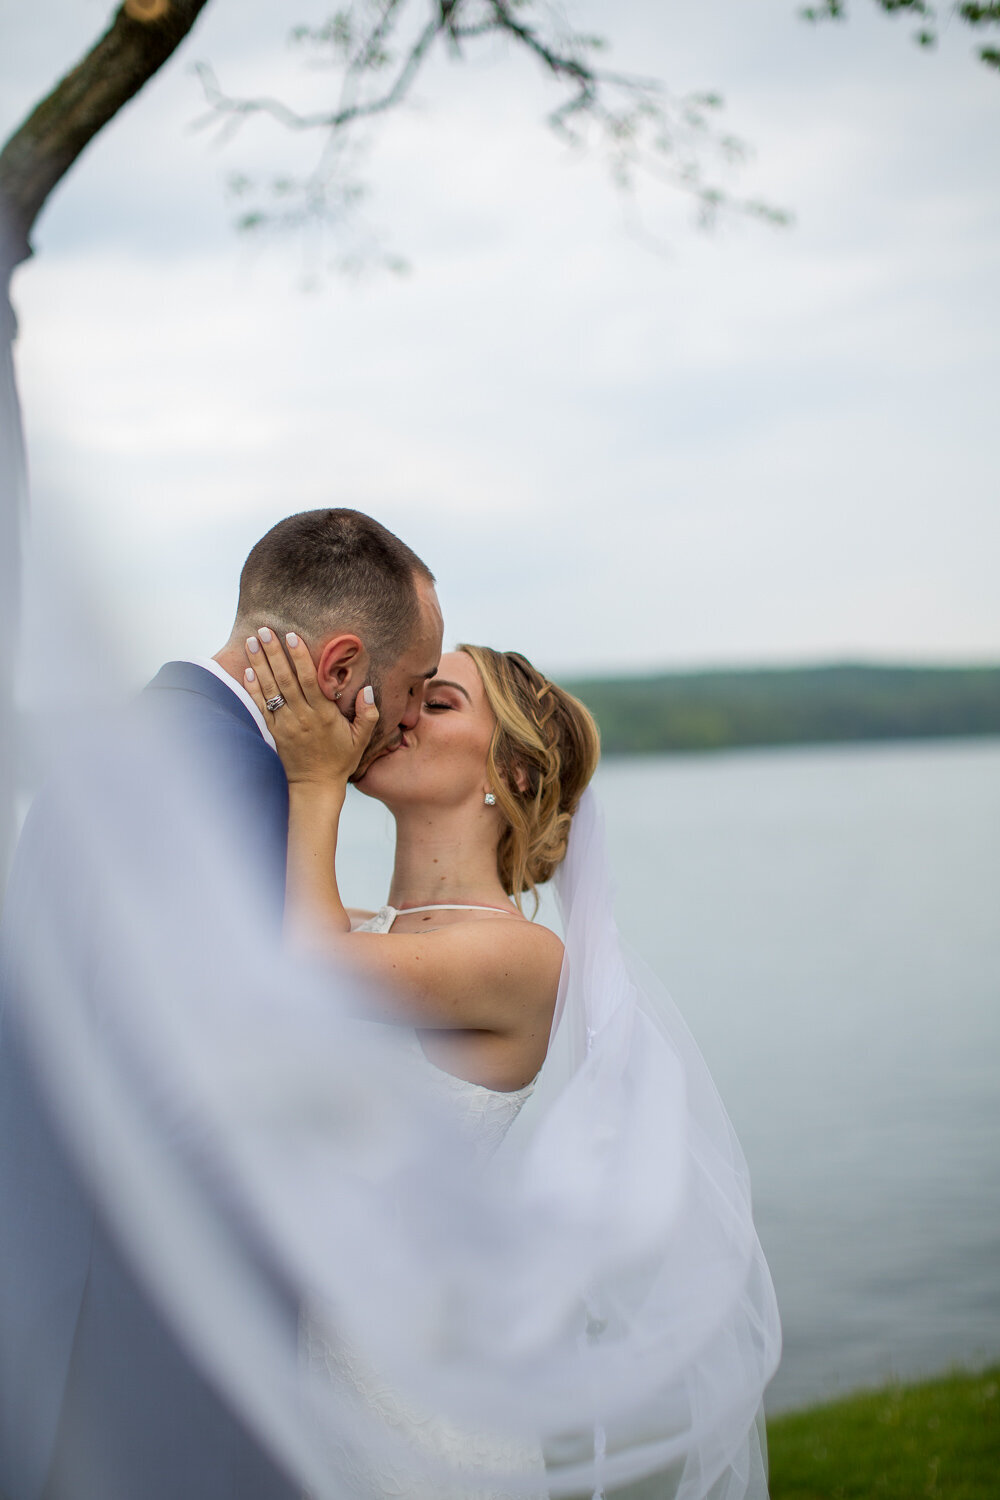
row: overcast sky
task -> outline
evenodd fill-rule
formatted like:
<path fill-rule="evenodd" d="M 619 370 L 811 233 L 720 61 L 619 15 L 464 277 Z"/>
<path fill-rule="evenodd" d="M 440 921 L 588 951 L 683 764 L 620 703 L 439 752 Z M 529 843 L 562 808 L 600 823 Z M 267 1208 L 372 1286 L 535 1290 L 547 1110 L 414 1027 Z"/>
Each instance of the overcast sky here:
<path fill-rule="evenodd" d="M 290 23 L 324 17 L 332 0 L 213 0 L 184 48 L 91 147 L 53 197 L 35 233 L 36 258 L 18 272 L 19 364 L 38 525 L 67 537 L 136 677 L 173 655 L 211 654 L 229 634 L 239 569 L 248 547 L 282 514 L 325 504 L 352 504 L 376 514 L 423 554 L 439 579 L 448 637 L 519 648 L 553 672 L 836 659 L 1000 659 L 997 461 L 1000 78 L 975 62 L 970 29 L 954 23 L 933 56 L 911 45 L 908 20 L 891 21 L 860 0 L 848 26 L 808 27 L 793 0 L 617 0 L 565 6 L 569 16 L 613 39 L 615 64 L 665 78 L 675 91 L 715 88 L 726 97 L 725 126 L 754 146 L 752 160 L 730 186 L 794 210 L 796 227 L 781 231 L 743 222 L 700 234 L 688 202 L 650 183 L 629 211 L 598 164 L 570 153 L 541 123 L 556 98 L 527 60 L 495 50 L 431 72 L 408 107 L 384 123 L 368 160 L 369 218 L 413 268 L 406 277 L 317 275 L 323 252 L 299 236 L 259 244 L 233 232 L 229 173 L 282 170 L 316 149 L 261 121 L 225 144 L 190 127 L 205 110 L 192 62 L 210 60 L 225 88 L 316 101 L 329 82 L 286 43 Z M 0 0 L 4 134 L 96 37 L 112 10 L 106 0 Z M 635 216 L 666 250 L 652 251 L 635 229 Z"/>

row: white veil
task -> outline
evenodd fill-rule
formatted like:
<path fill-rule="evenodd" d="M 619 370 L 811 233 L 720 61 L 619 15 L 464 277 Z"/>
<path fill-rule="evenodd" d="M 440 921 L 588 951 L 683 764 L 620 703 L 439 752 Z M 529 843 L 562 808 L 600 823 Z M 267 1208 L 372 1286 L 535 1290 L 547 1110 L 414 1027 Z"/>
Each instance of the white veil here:
<path fill-rule="evenodd" d="M 683 1500 L 738 1500 L 763 1493 L 757 1417 L 781 1344 L 774 1295 L 752 1221 L 747 1166 L 697 1048 L 653 977 L 623 956 L 612 914 L 609 870 L 595 797 L 584 796 L 557 881 L 567 948 L 551 1051 L 528 1112 L 487 1167 L 456 1131 L 439 1095 L 407 1066 L 388 1029 L 357 1020 L 366 1000 L 356 980 L 296 963 L 255 915 L 253 872 L 204 795 L 200 766 L 187 747 L 128 721 L 73 742 L 61 716 L 61 769 L 37 809 L 5 911 L 7 1009 L 2 1046 L 21 1034 L 49 1111 L 103 1217 L 178 1339 L 290 1476 L 319 1500 L 366 1492 L 352 1477 L 382 1462 L 413 1473 L 413 1493 L 458 1493 L 447 1458 L 399 1429 L 301 1358 L 288 1306 L 323 1309 L 325 1338 L 359 1350 L 390 1389 L 466 1431 L 493 1430 L 542 1447 L 552 1496 L 627 1491 Z M 538 1493 L 537 1482 L 493 1469 L 461 1482 L 461 1494 Z"/>
<path fill-rule="evenodd" d="M 772 1284 L 753 1223 L 748 1170 L 738 1142 L 697 1046 L 659 981 L 621 942 L 613 915 L 613 887 L 601 813 L 595 795 L 588 789 L 574 818 L 567 857 L 554 879 L 567 948 L 549 1054 L 540 1081 L 541 1116 L 527 1159 L 538 1184 L 557 1184 L 558 1211 L 566 1223 L 580 1215 L 570 1280 L 586 1309 L 579 1368 L 592 1393 L 595 1486 L 615 1486 L 652 1474 L 656 1481 L 641 1493 L 687 1500 L 763 1494 L 766 1484 L 761 1403 L 780 1356 L 780 1327 Z M 552 1477 L 591 1440 L 590 1434 L 547 1450 Z"/>

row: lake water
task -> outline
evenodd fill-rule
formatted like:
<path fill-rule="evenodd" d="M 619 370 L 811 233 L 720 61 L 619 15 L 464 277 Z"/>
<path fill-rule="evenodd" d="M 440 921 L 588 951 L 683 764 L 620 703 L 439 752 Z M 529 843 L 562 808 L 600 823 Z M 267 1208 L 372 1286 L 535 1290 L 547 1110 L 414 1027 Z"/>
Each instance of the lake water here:
<path fill-rule="evenodd" d="M 786 1352 L 768 1397 L 771 1411 L 807 1403 L 865 1384 L 1000 1358 L 1000 742 L 966 741 L 666 757 L 608 762 L 598 775 L 619 888 L 617 914 L 622 932 L 666 982 L 701 1045 L 752 1167 L 756 1218 L 781 1305 Z M 355 904 L 377 906 L 384 900 L 391 863 L 391 821 L 382 809 L 353 794 L 345 816 L 340 867 L 346 894 Z"/>

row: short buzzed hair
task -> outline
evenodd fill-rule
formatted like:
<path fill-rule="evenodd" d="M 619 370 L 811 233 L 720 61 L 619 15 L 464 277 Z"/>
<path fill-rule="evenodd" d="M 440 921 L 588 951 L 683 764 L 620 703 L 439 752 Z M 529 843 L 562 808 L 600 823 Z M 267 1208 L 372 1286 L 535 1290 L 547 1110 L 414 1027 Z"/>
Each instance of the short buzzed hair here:
<path fill-rule="evenodd" d="M 408 546 L 373 518 L 352 509 L 340 508 L 300 512 L 277 523 L 250 551 L 241 573 L 236 628 L 249 634 L 265 623 L 282 633 L 295 629 L 309 645 L 336 631 L 348 630 L 360 636 L 373 661 L 382 664 L 396 660 L 405 650 L 419 622 L 418 578 L 434 583 L 430 570 Z"/>

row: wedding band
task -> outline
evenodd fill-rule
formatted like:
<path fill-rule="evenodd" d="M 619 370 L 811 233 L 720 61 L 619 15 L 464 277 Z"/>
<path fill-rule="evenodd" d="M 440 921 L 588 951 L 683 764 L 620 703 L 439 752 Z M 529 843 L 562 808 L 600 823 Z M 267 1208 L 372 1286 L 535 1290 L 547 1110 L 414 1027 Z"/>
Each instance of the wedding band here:
<path fill-rule="evenodd" d="M 286 700 L 280 693 L 266 700 L 266 707 L 271 713 L 275 713 L 279 708 L 285 705 Z"/>

